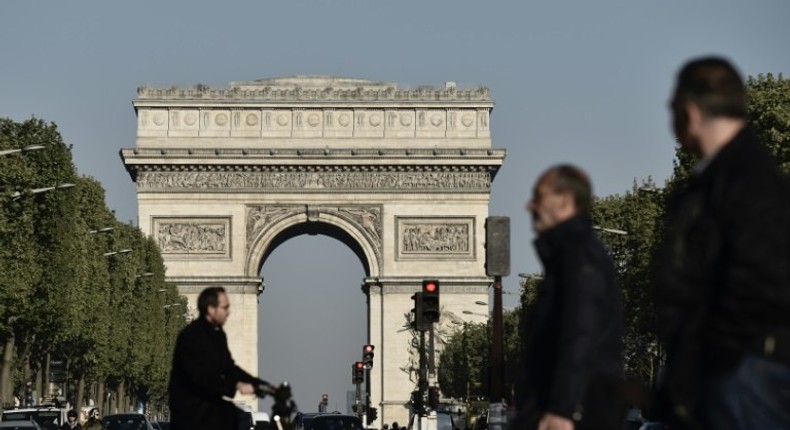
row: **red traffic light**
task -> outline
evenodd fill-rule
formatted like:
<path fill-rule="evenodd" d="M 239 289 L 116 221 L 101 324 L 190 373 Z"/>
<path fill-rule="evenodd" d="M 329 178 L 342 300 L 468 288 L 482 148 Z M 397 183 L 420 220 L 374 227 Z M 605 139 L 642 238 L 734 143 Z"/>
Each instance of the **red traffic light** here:
<path fill-rule="evenodd" d="M 375 349 L 374 345 L 366 344 L 363 349 L 362 361 L 365 369 L 371 369 L 373 366 L 374 349 Z"/>
<path fill-rule="evenodd" d="M 357 369 L 360 369 L 364 368 L 364 363 L 362 362 L 355 362 L 355 365 Z"/>
<path fill-rule="evenodd" d="M 431 293 L 435 293 L 438 292 L 438 281 L 423 281 L 423 292 Z"/>

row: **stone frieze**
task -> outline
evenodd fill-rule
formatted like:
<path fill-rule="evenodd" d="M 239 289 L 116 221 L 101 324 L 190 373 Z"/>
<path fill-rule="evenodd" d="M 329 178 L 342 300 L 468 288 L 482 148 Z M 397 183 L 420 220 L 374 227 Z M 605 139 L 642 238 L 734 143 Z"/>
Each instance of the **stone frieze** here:
<path fill-rule="evenodd" d="M 405 190 L 435 191 L 490 191 L 491 177 L 488 172 L 298 172 L 139 172 L 137 179 L 138 192 L 172 192 L 179 189 L 195 191 L 236 191 L 250 189 L 279 191 L 374 190 L 379 193 L 385 190 L 395 190 L 401 192 Z"/>
<path fill-rule="evenodd" d="M 229 252 L 229 219 L 199 219 L 177 218 L 154 218 L 153 223 L 154 235 L 163 254 L 213 255 L 226 256 Z"/>
<path fill-rule="evenodd" d="M 474 217 L 468 217 L 460 218 L 456 217 L 448 218 L 419 217 L 411 218 L 397 217 L 396 221 L 397 227 L 397 258 L 401 259 L 434 257 L 451 258 L 472 258 L 474 254 L 473 240 L 474 236 Z"/>

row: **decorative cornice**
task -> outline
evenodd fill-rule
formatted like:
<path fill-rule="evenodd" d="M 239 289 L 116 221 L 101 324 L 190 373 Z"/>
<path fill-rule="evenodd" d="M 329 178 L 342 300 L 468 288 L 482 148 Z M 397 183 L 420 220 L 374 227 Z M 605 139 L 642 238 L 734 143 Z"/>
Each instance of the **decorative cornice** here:
<path fill-rule="evenodd" d="M 173 148 L 161 147 L 159 148 L 144 148 L 122 149 L 121 154 L 122 158 L 127 159 L 153 157 L 159 159 L 177 158 L 210 159 L 233 158 L 237 157 L 246 159 L 263 158 L 319 158 L 323 160 L 372 158 L 381 159 L 457 158 L 468 159 L 482 158 L 503 160 L 507 151 L 503 149 L 483 148 L 359 148 L 348 149 L 344 148 L 207 148 Z"/>
<path fill-rule="evenodd" d="M 483 87 L 460 89 L 450 82 L 443 88 L 435 88 L 431 86 L 421 86 L 415 89 L 398 89 L 396 84 L 337 78 L 315 77 L 297 77 L 290 79 L 273 79 L 239 83 L 232 81 L 229 88 L 214 89 L 200 84 L 190 88 L 182 87 L 157 88 L 145 86 L 138 87 L 138 100 L 186 100 L 239 101 L 248 102 L 252 101 L 327 102 L 335 101 L 344 102 L 366 101 L 393 102 L 467 102 L 471 101 L 492 103 L 489 88 Z"/>

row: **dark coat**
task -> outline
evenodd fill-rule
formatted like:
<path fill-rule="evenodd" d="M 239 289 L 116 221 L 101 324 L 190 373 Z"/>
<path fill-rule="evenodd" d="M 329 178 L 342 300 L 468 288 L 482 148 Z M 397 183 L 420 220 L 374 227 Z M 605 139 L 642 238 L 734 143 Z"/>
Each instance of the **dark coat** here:
<path fill-rule="evenodd" d="M 668 206 L 667 233 L 660 252 L 655 291 L 660 333 L 668 348 L 668 363 L 663 385 L 668 408 L 676 410 L 680 404 L 688 416 L 692 415 L 700 399 L 701 386 L 704 376 L 734 368 L 746 353 L 760 353 L 763 337 L 773 333 L 790 331 L 790 186 L 770 152 L 759 143 L 753 131 L 747 127 L 717 153 L 702 171 L 692 174 L 687 184 L 672 197 Z M 790 336 L 785 335 L 784 349 L 789 347 Z"/>
<path fill-rule="evenodd" d="M 620 292 L 616 284 L 612 262 L 606 250 L 593 231 L 589 216 L 583 213 L 539 235 L 534 244 L 544 267 L 544 278 L 539 284 L 537 298 L 530 315 L 524 316 L 529 323 L 526 344 L 524 392 L 517 401 L 522 408 L 519 419 L 521 428 L 531 428 L 542 413 L 549 412 L 579 421 L 591 420 L 584 415 L 599 414 L 598 419 L 610 419 L 618 425 L 622 423 L 621 406 L 615 399 L 615 393 L 623 374 L 622 347 L 622 314 Z M 577 425 L 578 428 L 598 428 L 593 425 Z M 601 402 L 593 407 L 593 401 Z"/>
<path fill-rule="evenodd" d="M 177 339 L 174 355 L 169 387 L 169 395 L 172 430 L 237 430 L 238 409 L 231 402 L 224 400 L 223 396 L 231 398 L 236 394 L 236 385 L 239 381 L 255 383 L 260 381 L 235 365 L 228 348 L 226 335 L 222 329 L 211 324 L 204 318 L 198 318 L 182 330 Z"/>

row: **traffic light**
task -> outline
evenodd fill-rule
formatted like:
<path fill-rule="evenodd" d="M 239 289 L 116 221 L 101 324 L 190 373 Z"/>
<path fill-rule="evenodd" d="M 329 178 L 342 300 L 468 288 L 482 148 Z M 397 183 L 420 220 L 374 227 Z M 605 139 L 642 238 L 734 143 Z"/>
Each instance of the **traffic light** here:
<path fill-rule="evenodd" d="M 429 388 L 428 393 L 428 404 L 430 408 L 435 410 L 438 408 L 439 402 L 439 387 L 433 386 Z"/>
<path fill-rule="evenodd" d="M 366 412 L 366 406 L 363 404 L 353 404 L 352 407 L 352 411 L 357 414 L 362 414 Z"/>
<path fill-rule="evenodd" d="M 363 348 L 363 353 L 362 360 L 365 369 L 371 369 L 373 366 L 374 349 L 375 349 L 374 345 L 366 344 Z"/>
<path fill-rule="evenodd" d="M 321 401 L 319 404 L 319 412 L 325 412 L 327 411 L 328 403 L 328 394 L 322 394 Z"/>
<path fill-rule="evenodd" d="M 440 317 L 439 296 L 440 289 L 438 280 L 422 280 L 422 321 L 425 323 L 434 323 L 438 322 Z"/>
<path fill-rule="evenodd" d="M 360 384 L 364 382 L 364 363 L 360 361 L 353 363 L 352 370 L 352 383 L 356 384 Z"/>
<path fill-rule="evenodd" d="M 367 420 L 367 424 L 369 425 L 377 419 L 377 408 L 373 407 L 369 407 L 367 410 L 367 417 L 366 415 Z"/>
<path fill-rule="evenodd" d="M 411 393 L 412 412 L 417 415 L 423 415 L 424 411 L 423 406 L 423 397 L 421 391 L 416 390 Z"/>

